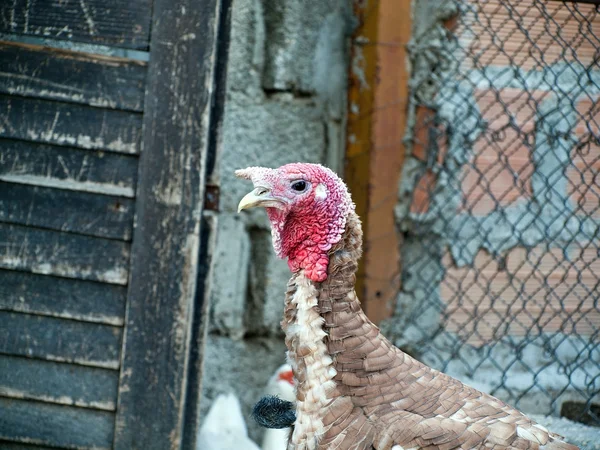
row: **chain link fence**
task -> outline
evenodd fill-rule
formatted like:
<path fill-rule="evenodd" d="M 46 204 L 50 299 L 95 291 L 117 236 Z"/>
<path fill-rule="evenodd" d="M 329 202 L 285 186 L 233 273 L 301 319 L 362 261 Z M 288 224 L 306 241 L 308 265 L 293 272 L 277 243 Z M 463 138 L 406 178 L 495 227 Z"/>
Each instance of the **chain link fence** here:
<path fill-rule="evenodd" d="M 600 17 L 599 6 L 586 2 L 494 0 L 448 1 L 415 1 L 413 39 L 410 46 L 412 72 L 407 151 L 396 213 L 398 226 L 405 239 L 402 245 L 402 284 L 394 318 L 383 325 L 401 347 L 429 364 L 529 412 L 559 415 L 600 427 L 600 219 Z"/>

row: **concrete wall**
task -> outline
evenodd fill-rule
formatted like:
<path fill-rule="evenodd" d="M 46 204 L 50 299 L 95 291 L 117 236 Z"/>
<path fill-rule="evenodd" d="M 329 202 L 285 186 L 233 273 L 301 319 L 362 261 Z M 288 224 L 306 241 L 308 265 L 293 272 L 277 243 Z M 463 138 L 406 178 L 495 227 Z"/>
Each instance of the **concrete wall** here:
<path fill-rule="evenodd" d="M 453 2 L 423 1 L 415 8 L 411 60 L 413 68 L 408 148 L 396 212 L 399 231 L 404 234 L 402 288 L 397 300 L 395 317 L 384 326 L 398 344 L 424 361 L 529 411 L 559 414 L 563 400 L 587 401 L 597 393 L 600 359 L 596 336 L 600 321 L 599 299 L 600 191 L 596 182 L 600 169 L 597 144 L 588 127 L 596 129 L 599 117 L 594 107 L 600 94 L 600 71 L 588 69 L 594 51 L 592 43 L 577 44 L 573 52 L 561 50 L 577 36 L 581 18 L 559 4 L 549 3 L 546 13 L 563 21 L 562 29 L 537 10 L 518 10 L 524 17 L 517 22 L 499 1 L 462 3 L 460 8 Z M 599 36 L 600 26 L 595 19 L 589 26 Z M 452 36 L 447 31 L 459 14 Z"/>
<path fill-rule="evenodd" d="M 285 350 L 280 330 L 285 286 L 290 275 L 286 263 L 274 257 L 269 228 L 264 211 L 254 211 L 238 215 L 235 210 L 241 197 L 251 189 L 248 182 L 238 180 L 233 176 L 234 169 L 257 165 L 273 167 L 296 161 L 324 163 L 339 171 L 343 155 L 345 136 L 346 87 L 349 40 L 353 25 L 350 0 L 233 0 L 231 42 L 228 67 L 227 92 L 218 174 L 221 194 L 213 272 L 209 332 L 204 371 L 202 411 L 206 412 L 212 399 L 220 392 L 234 391 L 240 398 L 246 413 L 257 399 L 272 372 L 285 361 Z M 256 438 L 260 432 L 249 422 L 252 436 Z"/>

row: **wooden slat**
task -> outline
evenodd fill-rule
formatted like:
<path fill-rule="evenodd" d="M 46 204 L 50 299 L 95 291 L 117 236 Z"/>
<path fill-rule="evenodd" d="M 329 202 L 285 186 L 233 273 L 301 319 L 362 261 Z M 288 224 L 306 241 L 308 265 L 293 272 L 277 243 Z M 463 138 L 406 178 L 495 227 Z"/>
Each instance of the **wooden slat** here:
<path fill-rule="evenodd" d="M 142 111 L 146 68 L 145 63 L 121 58 L 102 56 L 26 44 L 0 41 L 0 92 L 4 93 L 58 100 L 124 110 Z"/>
<path fill-rule="evenodd" d="M 130 154 L 135 154 L 139 152 L 139 144 L 141 133 L 141 114 L 137 113 L 102 109 L 88 106 L 44 100 L 40 100 L 14 96 L 0 95 L 0 109 L 3 113 L 3 119 L 0 123 L 0 137 L 20 139 L 30 141 L 72 146 L 88 149 L 105 150 Z"/>
<path fill-rule="evenodd" d="M 46 315 L 63 318 L 121 326 L 124 320 L 126 295 L 126 287 L 102 283 L 47 276 L 9 270 L 0 270 L 0 309 L 3 310 Z"/>
<path fill-rule="evenodd" d="M 46 274 L 125 285 L 127 281 L 129 258 L 129 244 L 124 242 L 99 238 L 25 227 L 0 223 L 0 268 L 22 270 L 40 274 Z"/>
<path fill-rule="evenodd" d="M 121 341 L 121 328 L 106 325 L 96 324 L 25 314 L 0 311 L 0 353 L 7 355 L 23 356 L 54 361 L 76 363 L 90 366 L 115 369 L 119 368 L 119 353 Z"/>
<path fill-rule="evenodd" d="M 8 139 L 0 139 L 0 180 L 43 186 L 129 197 L 134 197 L 137 177 L 138 157 L 109 152 L 93 151 Z"/>
<path fill-rule="evenodd" d="M 3 450 L 55 450 L 57 449 L 45 446 L 41 446 L 33 444 L 23 444 L 5 441 L 6 440 L 0 440 L 0 448 Z"/>
<path fill-rule="evenodd" d="M 193 339 L 192 327 L 203 325 L 195 316 L 201 216 L 203 207 L 205 163 L 209 147 L 216 141 L 219 119 L 212 107 L 214 91 L 219 89 L 224 81 L 224 69 L 215 80 L 216 43 L 227 36 L 219 36 L 219 25 L 227 21 L 228 7 L 221 10 L 222 0 L 156 0 L 154 4 L 150 61 L 145 101 L 143 151 L 140 161 L 140 175 L 138 199 L 136 203 L 136 219 L 140 226 L 134 231 L 131 276 L 128 298 L 125 342 L 117 411 L 115 450 L 139 450 L 190 449 L 195 448 L 198 397 L 190 398 L 187 387 L 191 372 L 200 370 L 201 364 L 190 364 L 191 353 L 198 341 Z"/>
<path fill-rule="evenodd" d="M 118 381 L 118 371 L 87 367 L 77 365 L 44 361 L 5 355 L 0 355 L 0 396 L 12 398 L 30 399 L 53 403 L 94 408 L 111 411 L 115 411 Z"/>
<path fill-rule="evenodd" d="M 17 441 L 65 448 L 105 450 L 110 449 L 114 431 L 114 413 L 87 409 L 20 400 L 0 398 L 0 439 L 11 441 Z"/>
<path fill-rule="evenodd" d="M 8 183 L 0 181 L 0 221 L 4 222 L 96 236 L 130 241 L 133 225 L 134 201 L 123 197 L 114 197 L 96 194 Z"/>
<path fill-rule="evenodd" d="M 0 33 L 20 34 L 75 41 L 138 49 L 145 49 L 148 45 L 149 29 L 152 5 L 150 0 L 123 1 L 119 0 L 47 0 L 43 1 L 13 0 L 0 3 Z"/>

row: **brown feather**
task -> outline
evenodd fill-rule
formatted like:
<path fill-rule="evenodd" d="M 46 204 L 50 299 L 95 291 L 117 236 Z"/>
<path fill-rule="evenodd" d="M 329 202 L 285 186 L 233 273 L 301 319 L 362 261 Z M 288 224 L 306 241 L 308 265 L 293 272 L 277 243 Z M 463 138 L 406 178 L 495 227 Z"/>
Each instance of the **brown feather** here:
<path fill-rule="evenodd" d="M 286 333 L 286 343 L 297 383 L 297 411 L 317 429 L 314 435 L 301 436 L 297 434 L 290 441 L 288 449 L 390 450 L 395 447 L 435 450 L 470 449 L 577 450 L 518 411 L 498 399 L 467 386 L 459 381 L 426 366 L 393 346 L 367 318 L 354 291 L 355 274 L 361 253 L 362 232 L 357 214 L 349 213 L 343 238 L 331 249 L 328 277 L 324 282 L 315 284 L 318 300 L 313 309 L 319 313 L 324 334 L 322 348 L 302 341 L 289 333 L 298 322 L 299 312 L 294 300 L 302 273 L 295 273 L 288 286 L 282 327 Z M 318 361 L 323 347 L 335 372 L 331 379 L 331 387 L 325 391 L 322 408 L 312 411 L 308 399 L 314 397 L 312 375 L 315 369 L 325 367 L 328 360 Z"/>

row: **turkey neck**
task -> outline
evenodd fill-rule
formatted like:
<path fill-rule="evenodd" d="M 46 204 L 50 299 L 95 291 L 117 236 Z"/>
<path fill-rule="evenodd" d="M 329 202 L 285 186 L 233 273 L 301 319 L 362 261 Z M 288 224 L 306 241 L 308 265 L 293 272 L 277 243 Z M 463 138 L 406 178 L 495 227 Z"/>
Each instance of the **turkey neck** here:
<path fill-rule="evenodd" d="M 304 310 L 309 309 L 320 317 L 318 328 L 322 329 L 323 342 L 326 347 L 331 347 L 332 342 L 354 336 L 352 326 L 353 318 L 360 319 L 361 324 L 368 320 L 360 307 L 360 302 L 355 293 L 355 284 L 358 261 L 362 255 L 362 230 L 360 220 L 354 211 L 347 216 L 345 231 L 339 242 L 333 246 L 329 252 L 328 278 L 320 283 L 313 282 L 305 277 L 302 271 L 293 274 L 289 282 L 286 294 L 284 316 L 281 324 L 283 330 L 286 334 L 286 342 L 288 349 L 288 355 L 294 364 L 296 356 L 303 357 L 306 350 L 299 352 L 303 354 L 296 355 L 299 346 L 309 345 L 314 351 L 313 343 L 304 342 L 307 335 L 298 335 L 297 326 L 309 325 L 299 323 L 299 305 L 302 305 Z M 340 353 L 340 348 L 328 348 L 327 353 L 333 355 Z"/>
<path fill-rule="evenodd" d="M 340 381 L 340 375 L 344 370 L 344 366 L 359 357 L 367 357 L 365 351 L 359 351 L 360 355 L 356 354 L 358 347 L 354 341 L 365 339 L 365 333 L 379 331 L 368 319 L 362 310 L 355 289 L 356 273 L 359 259 L 362 255 L 362 232 L 360 220 L 353 211 L 348 217 L 345 232 L 339 243 L 331 249 L 328 278 L 318 286 L 318 307 L 320 314 L 324 319 L 323 328 L 327 335 L 325 341 L 328 348 L 328 353 L 334 361 L 334 367 L 338 373 L 336 380 Z M 351 367 L 345 367 L 346 371 Z"/>
<path fill-rule="evenodd" d="M 298 448 L 315 449 L 319 438 L 324 432 L 322 417 L 333 397 L 337 397 L 336 386 L 343 369 L 336 360 L 343 357 L 344 350 L 343 339 L 354 337 L 353 328 L 357 331 L 356 318 L 361 325 L 368 321 L 362 312 L 358 299 L 354 291 L 355 275 L 357 264 L 362 252 L 362 232 L 359 217 L 352 211 L 347 218 L 345 232 L 341 239 L 329 252 L 330 260 L 327 279 L 321 283 L 316 283 L 308 279 L 302 271 L 295 273 L 288 284 L 282 328 L 286 335 L 286 345 L 288 349 L 288 359 L 293 369 L 296 383 L 296 412 L 297 418 L 290 442 Z"/>

